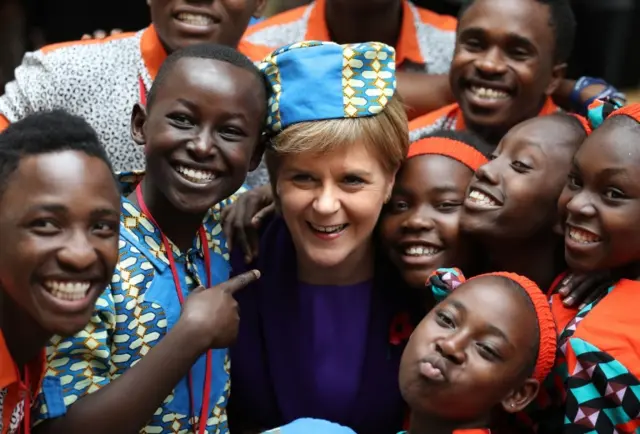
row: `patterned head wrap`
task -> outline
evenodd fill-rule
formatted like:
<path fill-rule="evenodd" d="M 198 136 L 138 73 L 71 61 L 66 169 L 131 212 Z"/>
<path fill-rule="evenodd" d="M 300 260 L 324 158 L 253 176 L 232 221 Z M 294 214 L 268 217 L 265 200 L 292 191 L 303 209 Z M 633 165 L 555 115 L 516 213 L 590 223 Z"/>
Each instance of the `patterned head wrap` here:
<path fill-rule="evenodd" d="M 306 41 L 285 46 L 273 52 L 260 63 L 259 68 L 267 80 L 269 93 L 267 127 L 268 134 L 274 135 L 291 125 L 302 122 L 332 119 L 373 116 L 382 112 L 394 96 L 396 89 L 395 60 L 395 50 L 387 45 L 375 42 L 341 45 L 330 42 Z"/>

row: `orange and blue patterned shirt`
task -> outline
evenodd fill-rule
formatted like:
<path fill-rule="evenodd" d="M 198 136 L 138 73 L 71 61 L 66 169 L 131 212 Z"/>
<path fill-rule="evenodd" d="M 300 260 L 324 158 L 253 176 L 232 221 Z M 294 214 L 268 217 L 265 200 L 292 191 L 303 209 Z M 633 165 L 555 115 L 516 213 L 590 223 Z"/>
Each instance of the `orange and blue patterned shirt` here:
<path fill-rule="evenodd" d="M 123 197 L 121 210 L 119 260 L 111 284 L 99 298 L 90 322 L 84 330 L 69 338 L 53 337 L 47 349 L 47 370 L 37 402 L 38 409 L 33 418 L 36 422 L 65 415 L 67 408 L 79 399 L 108 385 L 148 353 L 177 322 L 182 312 L 160 231 L 139 208 Z M 146 434 L 176 432 L 194 432 L 190 414 L 188 378 L 184 377 L 140 432 Z M 228 350 L 213 350 L 209 419 L 206 424 L 207 434 L 228 434 L 226 408 L 230 387 Z M 238 196 L 235 195 L 211 209 L 203 222 L 210 251 L 212 286 L 228 280 L 230 269 L 226 244 L 220 222 L 220 211 Z M 199 237 L 195 237 L 193 246 L 186 253 L 171 245 L 181 281 L 188 284 L 182 288 L 184 297 L 206 279 L 205 263 Z M 203 384 L 207 359 L 203 354 L 190 370 L 194 385 Z M 129 190 L 141 180 L 141 174 L 121 175 L 120 179 Z M 194 408 L 199 416 L 203 401 L 202 388 L 194 387 Z"/>

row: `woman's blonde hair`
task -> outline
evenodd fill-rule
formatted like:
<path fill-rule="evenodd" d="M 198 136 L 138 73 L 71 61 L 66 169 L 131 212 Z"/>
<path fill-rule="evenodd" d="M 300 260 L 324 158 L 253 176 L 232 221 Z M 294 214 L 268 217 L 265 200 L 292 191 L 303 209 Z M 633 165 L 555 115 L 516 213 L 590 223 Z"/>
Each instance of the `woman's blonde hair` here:
<path fill-rule="evenodd" d="M 386 172 L 393 175 L 405 159 L 409 145 L 408 122 L 404 106 L 397 94 L 389 103 L 381 113 L 374 116 L 350 118 L 333 119 L 298 123 L 290 126 L 272 138 L 265 155 L 268 170 L 273 188 L 277 177 L 280 156 L 310 152 L 320 154 L 330 153 L 334 150 L 360 142 L 376 157 Z"/>

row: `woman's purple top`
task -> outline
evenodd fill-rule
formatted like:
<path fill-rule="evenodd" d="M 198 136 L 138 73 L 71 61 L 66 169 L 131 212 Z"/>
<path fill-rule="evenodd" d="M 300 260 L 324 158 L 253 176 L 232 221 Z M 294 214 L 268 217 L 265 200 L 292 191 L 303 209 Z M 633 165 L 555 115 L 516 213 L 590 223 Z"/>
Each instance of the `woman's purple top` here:
<path fill-rule="evenodd" d="M 303 417 L 324 419 L 350 427 L 360 434 L 396 434 L 402 427 L 404 407 L 398 386 L 398 372 L 402 346 L 390 345 L 390 324 L 400 305 L 393 293 L 393 288 L 382 284 L 383 278 L 379 275 L 372 281 L 346 286 L 322 286 L 300 283 L 297 278 L 294 249 L 288 230 L 281 219 L 275 218 L 261 236 L 261 258 L 253 266 L 262 272 L 260 280 L 237 293 L 241 317 L 238 341 L 231 351 L 231 425 L 233 430 L 274 428 Z M 239 253 L 232 256 L 233 273 L 238 274 L 248 269 Z"/>

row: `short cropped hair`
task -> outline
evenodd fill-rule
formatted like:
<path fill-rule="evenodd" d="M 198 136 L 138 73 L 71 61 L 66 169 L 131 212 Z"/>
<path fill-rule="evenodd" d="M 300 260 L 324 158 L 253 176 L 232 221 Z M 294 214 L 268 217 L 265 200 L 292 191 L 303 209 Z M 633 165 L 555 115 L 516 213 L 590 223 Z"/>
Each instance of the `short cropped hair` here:
<path fill-rule="evenodd" d="M 554 60 L 556 64 L 565 63 L 569 58 L 573 49 L 576 33 L 576 20 L 569 0 L 527 0 L 534 1 L 549 7 L 549 27 L 553 30 L 555 37 L 555 41 Z M 460 20 L 467 10 L 476 0 L 465 0 L 459 12 L 458 19 Z M 521 0 L 512 0 L 515 1 L 523 1 Z"/>
<path fill-rule="evenodd" d="M 228 63 L 253 73 L 260 84 L 265 93 L 265 106 L 266 104 L 266 82 L 263 76 L 258 69 L 250 59 L 236 50 L 230 47 L 222 45 L 209 43 L 203 43 L 185 47 L 175 51 L 169 55 L 162 65 L 154 81 L 147 97 L 147 110 L 152 106 L 159 88 L 163 86 L 168 75 L 179 60 L 186 58 L 209 59 Z"/>
<path fill-rule="evenodd" d="M 9 177 L 16 171 L 22 158 L 30 156 L 66 151 L 79 151 L 103 161 L 113 174 L 112 167 L 106 152 L 100 142 L 94 129 L 82 118 L 68 113 L 62 110 L 56 110 L 36 113 L 12 124 L 0 134 L 0 195 L 5 191 Z"/>

